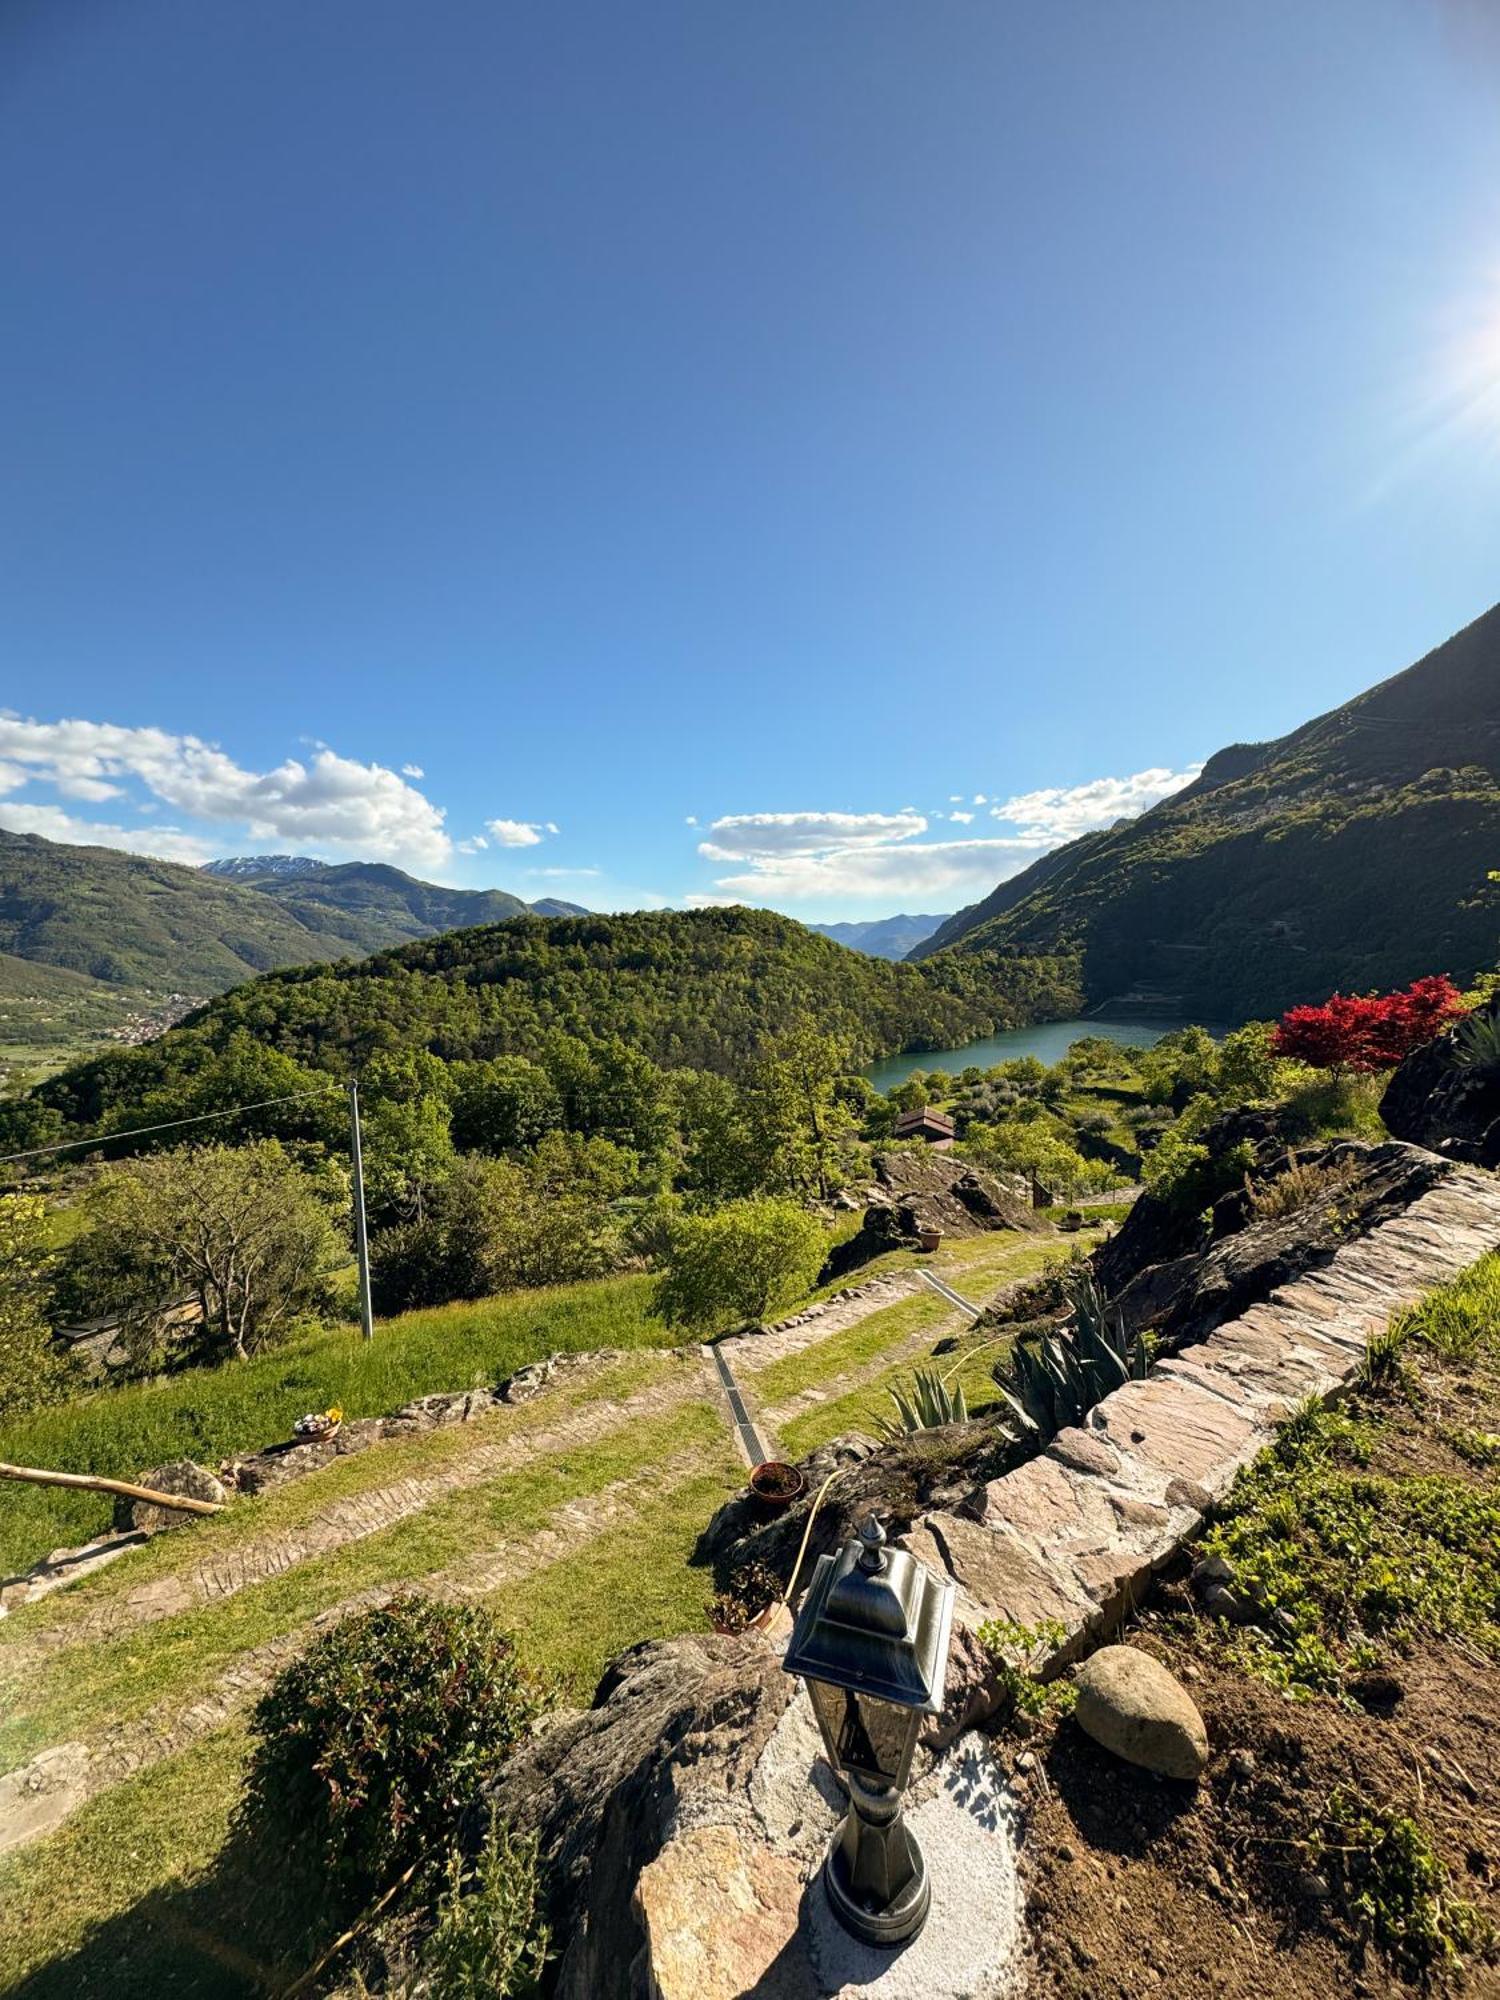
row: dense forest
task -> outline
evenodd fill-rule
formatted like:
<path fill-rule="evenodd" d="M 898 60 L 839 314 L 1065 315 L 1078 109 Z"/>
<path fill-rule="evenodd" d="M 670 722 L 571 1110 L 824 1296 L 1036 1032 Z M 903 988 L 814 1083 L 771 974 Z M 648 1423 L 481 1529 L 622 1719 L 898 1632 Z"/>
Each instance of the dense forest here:
<path fill-rule="evenodd" d="M 424 940 L 362 961 L 281 971 L 239 986 L 143 1048 L 114 1050 L 68 1069 L 0 1112 L 17 1147 L 60 1132 L 89 1131 L 275 1093 L 267 1084 L 317 1071 L 344 1077 L 382 1055 L 419 1052 L 453 1064 L 504 1056 L 541 1057 L 558 1035 L 592 1046 L 618 1041 L 660 1067 L 741 1076 L 771 1040 L 809 1021 L 838 1042 L 851 1066 L 892 1051 L 949 1046 L 1036 1018 L 1066 1017 L 1079 999 L 1065 961 L 963 955 L 918 968 L 857 955 L 775 914 L 736 908 L 567 919 L 524 918 Z"/>

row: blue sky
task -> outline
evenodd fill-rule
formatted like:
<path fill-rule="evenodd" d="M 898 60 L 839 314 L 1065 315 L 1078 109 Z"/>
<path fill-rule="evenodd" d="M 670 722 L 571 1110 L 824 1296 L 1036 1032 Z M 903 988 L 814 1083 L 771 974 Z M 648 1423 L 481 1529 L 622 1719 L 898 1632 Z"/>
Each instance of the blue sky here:
<path fill-rule="evenodd" d="M 1151 802 L 1223 742 L 1277 734 L 1415 659 L 1500 596 L 1500 41 L 1491 0 L 1269 0 L 1234 8 L 1187 0 L 838 0 L 518 5 L 509 0 L 3 0 L 0 31 L 0 824 L 180 856 L 281 849 L 394 860 L 430 877 L 616 907 L 728 897 L 822 918 L 956 908 L 1060 838 Z"/>

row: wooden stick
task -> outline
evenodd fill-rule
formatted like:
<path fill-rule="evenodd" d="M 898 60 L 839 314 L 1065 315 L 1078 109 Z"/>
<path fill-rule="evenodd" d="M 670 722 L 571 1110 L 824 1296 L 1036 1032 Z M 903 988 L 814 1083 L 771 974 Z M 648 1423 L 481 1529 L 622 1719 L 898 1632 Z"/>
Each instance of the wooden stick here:
<path fill-rule="evenodd" d="M 223 1503 L 202 1500 L 182 1495 L 171 1495 L 132 1483 L 95 1476 L 43 1470 L 0 1462 L 0 1478 L 44 1485 L 52 1485 L 114 1494 L 172 1509 L 202 1514 L 222 1512 Z"/>

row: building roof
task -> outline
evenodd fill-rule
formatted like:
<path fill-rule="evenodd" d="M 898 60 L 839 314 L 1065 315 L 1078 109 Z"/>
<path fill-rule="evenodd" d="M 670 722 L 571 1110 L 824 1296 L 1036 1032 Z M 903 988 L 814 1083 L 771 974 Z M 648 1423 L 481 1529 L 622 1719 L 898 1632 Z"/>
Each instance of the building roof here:
<path fill-rule="evenodd" d="M 924 1107 L 900 1114 L 893 1129 L 898 1136 L 929 1132 L 945 1138 L 952 1138 L 956 1132 L 953 1121 L 944 1114 L 930 1107 Z"/>

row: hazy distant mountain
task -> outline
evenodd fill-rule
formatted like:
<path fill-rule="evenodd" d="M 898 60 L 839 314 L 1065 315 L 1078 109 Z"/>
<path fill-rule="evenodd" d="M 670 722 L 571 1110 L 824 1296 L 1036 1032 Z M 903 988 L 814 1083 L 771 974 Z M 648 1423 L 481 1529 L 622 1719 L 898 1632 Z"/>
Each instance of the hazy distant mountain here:
<path fill-rule="evenodd" d="M 913 955 L 936 960 L 969 953 L 1071 958 L 1092 1007 L 1123 1003 L 1211 1021 L 1264 1017 L 1331 993 L 1393 988 L 1423 974 L 1445 972 L 1463 981 L 1495 964 L 1500 892 L 1488 877 L 1500 864 L 1500 610 L 1499 605 L 1414 666 L 1278 740 L 1222 749 L 1193 783 L 1141 816 L 1058 848 L 949 921 Z"/>
<path fill-rule="evenodd" d="M 951 919 L 944 915 L 916 915 L 900 914 L 888 918 L 828 924 L 812 924 L 807 927 L 866 955 L 895 960 L 904 958 Z"/>
<path fill-rule="evenodd" d="M 541 898 L 530 903 L 529 908 L 535 915 L 551 918 L 580 917 L 592 914 L 586 907 L 554 898 Z"/>
<path fill-rule="evenodd" d="M 501 921 L 528 912 L 523 900 L 500 890 L 459 890 L 423 882 L 390 865 L 378 863 L 331 864 L 296 856 L 234 857 L 208 864 L 202 872 L 225 878 L 284 909 L 318 935 L 340 940 L 351 955 L 364 955 L 442 931 Z"/>

